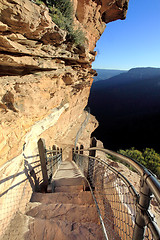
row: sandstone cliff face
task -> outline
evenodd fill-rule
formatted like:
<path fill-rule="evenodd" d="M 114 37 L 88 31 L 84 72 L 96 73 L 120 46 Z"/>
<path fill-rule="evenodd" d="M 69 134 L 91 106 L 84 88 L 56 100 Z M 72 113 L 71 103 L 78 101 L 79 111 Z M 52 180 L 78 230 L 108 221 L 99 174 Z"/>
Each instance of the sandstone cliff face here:
<path fill-rule="evenodd" d="M 15 181 L 17 181 L 16 174 L 22 172 L 18 180 L 20 182 L 26 178 L 26 161 L 28 165 L 35 159 L 30 158 L 26 160 L 24 156 L 31 156 L 37 154 L 37 141 L 40 137 L 44 137 L 47 141 L 47 145 L 56 143 L 64 147 L 68 145 L 73 146 L 78 129 L 84 120 L 85 116 L 84 108 L 87 104 L 90 89 L 95 71 L 90 67 L 95 58 L 96 53 L 93 51 L 97 40 L 99 39 L 105 28 L 105 23 L 118 19 L 125 18 L 128 0 L 74 0 L 74 22 L 83 29 L 87 39 L 85 47 L 76 46 L 72 43 L 67 41 L 66 36 L 66 32 L 62 30 L 53 22 L 45 5 L 38 6 L 33 1 L 25 0 L 0 0 L 0 124 L 0 172 L 2 182 L 6 182 L 1 187 L 1 191 L 3 198 L 1 203 L 7 205 L 7 194 L 2 193 L 8 192 L 11 185 L 16 186 Z M 89 142 L 89 137 L 91 133 L 98 125 L 96 119 L 91 115 L 85 133 L 81 137 L 81 141 L 87 145 Z M 24 189 L 27 183 L 22 183 L 18 190 L 14 187 L 12 191 L 18 192 L 18 196 L 15 194 L 17 201 L 17 208 L 23 192 L 25 196 Z M 28 187 L 26 201 L 29 199 L 32 188 Z M 12 175 L 13 177 L 9 179 L 6 178 Z M 66 150 L 66 158 L 69 156 Z M 10 212 L 8 216 L 13 216 Z"/>
<path fill-rule="evenodd" d="M 105 0 L 101 1 L 84 0 L 74 1 L 75 22 L 82 27 L 88 40 L 88 45 L 81 47 L 77 47 L 72 43 L 66 41 L 66 32 L 62 30 L 53 22 L 45 5 L 39 6 L 28 0 L 17 0 L 13 1 L 7 0 L 0 0 L 0 84 L 0 110 L 1 127 L 0 136 L 0 165 L 16 156 L 22 151 L 22 147 L 25 142 L 25 135 L 36 122 L 45 118 L 51 113 L 53 109 L 68 103 L 68 108 L 63 114 L 60 124 L 56 127 L 56 131 L 52 139 L 53 141 L 58 138 L 60 139 L 67 129 L 69 125 L 72 125 L 82 113 L 87 102 L 94 72 L 91 68 L 91 64 L 94 60 L 95 56 L 94 48 L 97 40 L 99 39 L 105 28 L 105 22 L 109 22 L 119 18 L 124 19 L 127 8 L 127 1 L 122 0 L 114 1 Z"/>

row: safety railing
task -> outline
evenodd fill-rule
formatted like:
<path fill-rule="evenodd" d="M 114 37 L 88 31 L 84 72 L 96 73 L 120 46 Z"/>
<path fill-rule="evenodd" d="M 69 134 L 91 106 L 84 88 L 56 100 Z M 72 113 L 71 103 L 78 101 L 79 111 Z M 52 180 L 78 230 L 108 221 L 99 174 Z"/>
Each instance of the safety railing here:
<path fill-rule="evenodd" d="M 40 159 L 42 172 L 43 178 L 43 187 L 46 191 L 47 190 L 47 186 L 51 183 L 52 178 L 54 175 L 56 171 L 59 167 L 60 164 L 62 160 L 62 148 L 60 148 L 55 145 L 54 145 L 48 149 L 46 147 L 44 139 L 42 139 L 40 138 L 38 142 L 38 147 Z"/>
<path fill-rule="evenodd" d="M 90 188 L 93 193 L 100 217 L 106 239 L 113 239 L 117 240 L 121 239 L 126 240 L 133 239 L 131 240 L 153 239 L 160 240 L 160 233 L 158 227 L 150 213 L 149 208 L 152 194 L 159 205 L 160 201 L 160 183 L 146 168 L 134 160 L 122 155 L 106 149 L 95 148 L 83 149 L 82 145 L 80 149 L 76 148 L 73 152 L 73 159 L 81 170 L 90 183 Z M 95 157 L 95 151 L 102 151 L 132 166 L 140 174 L 140 189 L 138 193 L 124 175 L 119 172 L 113 167 L 109 165 L 106 161 Z M 89 156 L 82 154 L 87 151 L 89 151 Z"/>
<path fill-rule="evenodd" d="M 15 217 L 19 213 L 25 213 L 25 210 L 28 203 L 29 202 L 33 192 L 42 192 L 47 191 L 46 179 L 48 185 L 50 182 L 52 177 L 58 168 L 60 163 L 62 159 L 62 150 L 55 146 L 51 147 L 53 148 L 46 149 L 45 143 L 43 139 L 39 139 L 38 144 L 39 154 L 32 155 L 28 156 L 21 154 L 19 158 L 11 161 L 2 168 L 0 176 L 0 239 L 7 239 L 3 237 L 7 233 L 10 238 L 8 239 L 13 239 L 12 236 L 13 231 L 17 232 L 15 228 L 10 228 L 10 224 Z M 17 235 L 17 239 L 19 239 Z"/>

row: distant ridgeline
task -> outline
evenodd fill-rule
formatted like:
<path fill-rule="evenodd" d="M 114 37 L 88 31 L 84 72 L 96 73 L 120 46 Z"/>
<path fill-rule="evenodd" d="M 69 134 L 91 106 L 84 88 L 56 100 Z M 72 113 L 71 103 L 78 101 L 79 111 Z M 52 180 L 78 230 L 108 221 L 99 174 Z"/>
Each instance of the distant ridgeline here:
<path fill-rule="evenodd" d="M 160 129 L 160 68 L 136 68 L 115 76 L 107 79 L 108 80 L 98 81 L 94 82 L 92 86 L 89 101 L 89 106 L 93 115 L 95 115 L 100 124 L 94 133 L 94 134 L 98 139 L 102 140 L 106 148 L 116 150 L 134 147 L 140 150 L 147 148 L 152 148 L 160 153 L 160 142 L 159 144 Z M 106 70 L 100 70 L 105 73 Z"/>
<path fill-rule="evenodd" d="M 108 79 L 122 73 L 123 73 L 127 72 L 123 70 L 117 70 L 103 69 L 95 69 L 97 72 L 97 76 L 94 77 L 94 82 Z"/>

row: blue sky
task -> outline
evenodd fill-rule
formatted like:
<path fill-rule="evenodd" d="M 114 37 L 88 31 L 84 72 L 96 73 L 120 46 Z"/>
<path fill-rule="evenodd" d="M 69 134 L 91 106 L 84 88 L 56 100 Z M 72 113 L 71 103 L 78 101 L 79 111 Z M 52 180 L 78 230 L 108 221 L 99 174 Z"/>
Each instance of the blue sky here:
<path fill-rule="evenodd" d="M 114 22 L 107 24 L 106 28 L 103 34 L 97 44 L 95 49 L 98 53 L 95 61 L 93 64 L 93 68 L 106 69 L 116 69 L 127 70 L 131 68 L 138 67 L 160 67 L 160 0 L 130 0 L 126 19 L 122 21 L 123 20 L 118 20 Z"/>

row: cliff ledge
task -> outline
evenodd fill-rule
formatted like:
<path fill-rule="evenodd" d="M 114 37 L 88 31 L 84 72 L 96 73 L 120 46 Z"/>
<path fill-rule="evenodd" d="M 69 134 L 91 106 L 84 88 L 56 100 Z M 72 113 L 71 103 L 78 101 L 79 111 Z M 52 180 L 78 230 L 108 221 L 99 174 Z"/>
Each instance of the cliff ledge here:
<path fill-rule="evenodd" d="M 94 50 L 97 41 L 103 32 L 107 23 L 119 19 L 124 19 L 126 15 L 128 4 L 128 0 L 74 0 L 74 24 L 84 32 L 86 39 L 86 43 L 82 46 L 78 46 L 67 39 L 67 32 L 61 29 L 53 22 L 48 9 L 43 3 L 39 7 L 34 1 L 26 0 L 0 0 L 0 124 L 0 173 L 1 179 L 4 184 L 1 184 L 1 193 L 5 193 L 1 199 L 1 204 L 7 208 L 7 202 L 10 186 L 17 186 L 12 189 L 17 205 L 12 208 L 8 216 L 4 216 L 4 229 L 12 215 L 16 210 L 22 195 L 26 197 L 26 202 L 29 200 L 32 189 L 26 185 L 26 171 L 34 159 L 27 156 L 33 156 L 37 154 L 37 140 L 41 137 L 45 138 L 47 145 L 52 144 L 57 144 L 66 149 L 67 145 L 74 146 L 75 138 L 78 130 L 84 121 L 87 113 L 84 110 L 87 104 L 91 86 L 95 72 L 92 68 L 91 65 L 95 58 L 96 54 Z M 88 147 L 90 135 L 98 125 L 95 117 L 90 116 L 87 126 L 79 141 Z M 64 158 L 70 157 L 67 150 Z M 17 181 L 21 182 L 21 185 L 16 185 Z"/>

